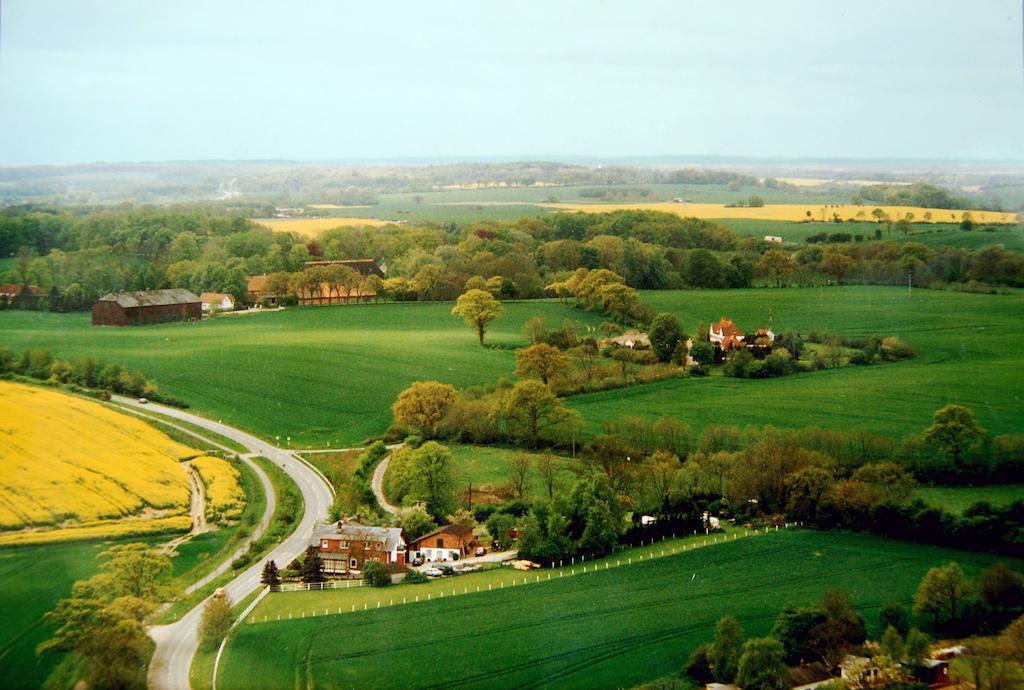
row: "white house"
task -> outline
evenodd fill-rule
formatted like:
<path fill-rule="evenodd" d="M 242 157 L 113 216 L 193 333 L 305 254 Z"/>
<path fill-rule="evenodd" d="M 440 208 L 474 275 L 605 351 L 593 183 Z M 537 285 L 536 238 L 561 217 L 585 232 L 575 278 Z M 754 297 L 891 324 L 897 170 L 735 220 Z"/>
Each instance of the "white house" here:
<path fill-rule="evenodd" d="M 772 243 L 777 243 L 781 244 L 783 242 L 783 238 L 780 236 L 764 235 L 764 241 Z"/>
<path fill-rule="evenodd" d="M 201 294 L 202 311 L 205 315 L 212 312 L 229 311 L 235 310 L 235 302 L 234 297 L 225 293 L 205 292 Z"/>

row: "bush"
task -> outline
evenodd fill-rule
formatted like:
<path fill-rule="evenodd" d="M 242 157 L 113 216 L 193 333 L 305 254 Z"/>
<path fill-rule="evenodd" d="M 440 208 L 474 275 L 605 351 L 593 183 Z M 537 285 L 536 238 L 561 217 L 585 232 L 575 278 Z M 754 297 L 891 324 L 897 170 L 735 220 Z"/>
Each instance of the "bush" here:
<path fill-rule="evenodd" d="M 378 561 L 369 561 L 364 564 L 363 573 L 363 579 L 367 585 L 374 587 L 385 587 L 391 585 L 391 575 L 386 565 Z"/>
<path fill-rule="evenodd" d="M 429 578 L 420 571 L 413 569 L 409 569 L 404 580 L 404 583 L 409 584 L 421 584 L 429 582 Z"/>

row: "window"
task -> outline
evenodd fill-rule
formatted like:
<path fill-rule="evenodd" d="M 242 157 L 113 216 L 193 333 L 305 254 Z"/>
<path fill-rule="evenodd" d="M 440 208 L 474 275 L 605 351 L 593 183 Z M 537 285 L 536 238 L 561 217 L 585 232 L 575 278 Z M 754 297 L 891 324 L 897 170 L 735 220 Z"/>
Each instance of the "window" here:
<path fill-rule="evenodd" d="M 353 559 L 350 559 L 350 568 L 357 568 L 358 566 L 357 560 L 355 558 L 351 558 Z"/>
<path fill-rule="evenodd" d="M 440 536 L 437 540 L 436 547 L 439 548 L 444 548 L 444 539 Z"/>
<path fill-rule="evenodd" d="M 326 538 L 321 541 L 321 549 L 325 549 L 329 548 L 329 542 Z"/>
<path fill-rule="evenodd" d="M 344 549 L 345 548 L 349 548 L 349 541 L 341 541 L 340 543 L 340 547 Z"/>

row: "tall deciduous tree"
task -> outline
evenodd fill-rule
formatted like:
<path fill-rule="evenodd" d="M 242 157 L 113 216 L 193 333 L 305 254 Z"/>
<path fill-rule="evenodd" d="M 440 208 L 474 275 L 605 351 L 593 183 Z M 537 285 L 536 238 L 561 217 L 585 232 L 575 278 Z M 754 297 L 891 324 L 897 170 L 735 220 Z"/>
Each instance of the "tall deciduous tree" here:
<path fill-rule="evenodd" d="M 227 635 L 231 628 L 232 620 L 230 599 L 226 596 L 215 596 L 210 598 L 204 606 L 200 623 L 199 635 L 201 644 L 208 650 L 215 649 Z"/>
<path fill-rule="evenodd" d="M 970 584 L 965 574 L 957 563 L 951 562 L 945 566 L 931 568 L 920 583 L 914 598 L 914 610 L 917 615 L 930 615 L 933 627 L 937 627 L 944 621 L 954 624 L 958 622 L 963 612 L 965 601 L 970 592 Z"/>
<path fill-rule="evenodd" d="M 660 313 L 652 320 L 649 332 L 649 339 L 653 350 L 661 362 L 667 362 L 671 359 L 676 346 L 681 340 L 685 341 L 685 336 L 675 315 L 668 313 Z"/>
<path fill-rule="evenodd" d="M 435 434 L 437 426 L 444 418 L 448 411 L 458 398 L 458 394 L 453 386 L 435 381 L 416 382 L 400 393 L 392 407 L 395 423 L 412 429 L 429 437 Z"/>
<path fill-rule="evenodd" d="M 732 683 L 736 678 L 743 646 L 743 632 L 737 619 L 732 616 L 727 616 L 718 620 L 715 631 L 715 636 L 710 649 L 709 655 L 715 680 L 721 683 Z"/>
<path fill-rule="evenodd" d="M 541 430 L 558 422 L 564 405 L 544 383 L 533 379 L 518 381 L 506 398 L 506 413 L 518 424 L 521 435 L 533 445 L 537 442 Z"/>
<path fill-rule="evenodd" d="M 748 639 L 743 646 L 735 683 L 746 690 L 786 690 L 789 686 L 789 673 L 782 644 L 772 637 Z"/>
<path fill-rule="evenodd" d="M 437 520 L 442 520 L 453 511 L 456 503 L 456 481 L 454 476 L 451 451 L 446 447 L 433 441 L 424 444 L 414 452 L 412 497 L 424 503 L 427 512 Z"/>
<path fill-rule="evenodd" d="M 940 446 L 953 460 L 956 465 L 960 463 L 963 452 L 982 439 L 984 435 L 984 430 L 976 420 L 972 411 L 965 406 L 954 404 L 949 404 L 934 413 L 932 426 L 925 432 L 925 440 Z"/>
<path fill-rule="evenodd" d="M 501 303 L 488 292 L 478 289 L 471 289 L 458 297 L 456 306 L 452 310 L 452 314 L 461 316 L 467 324 L 477 329 L 480 346 L 484 344 L 484 338 L 486 329 L 489 324 L 500 316 L 502 309 Z"/>
<path fill-rule="evenodd" d="M 559 349 L 546 343 L 540 342 L 516 351 L 516 373 L 520 376 L 536 375 L 540 377 L 544 384 L 548 384 L 550 380 L 560 373 L 565 372 L 570 368 L 571 364 L 567 355 Z"/>
<path fill-rule="evenodd" d="M 508 479 L 508 488 L 514 499 L 519 500 L 523 500 L 526 496 L 528 492 L 530 465 L 530 457 L 524 454 L 518 453 L 513 455 L 509 462 Z"/>

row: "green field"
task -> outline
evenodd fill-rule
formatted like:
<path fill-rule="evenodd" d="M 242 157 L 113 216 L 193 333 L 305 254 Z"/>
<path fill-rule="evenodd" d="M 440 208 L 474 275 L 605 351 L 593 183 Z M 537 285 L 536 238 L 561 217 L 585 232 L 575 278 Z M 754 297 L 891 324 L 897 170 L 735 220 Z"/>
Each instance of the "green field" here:
<path fill-rule="evenodd" d="M 596 326 L 601 318 L 554 302 L 506 303 L 504 315 L 488 330 L 488 347 L 478 346 L 475 333 L 450 314 L 451 303 L 404 303 L 292 309 L 252 316 L 134 328 L 92 327 L 89 315 L 8 311 L 0 313 L 0 344 L 16 348 L 43 347 L 64 358 L 90 356 L 138 369 L 156 380 L 163 391 L 187 401 L 197 413 L 249 430 L 285 446 L 290 435 L 292 447 L 344 447 L 361 443 L 366 437 L 383 433 L 391 422 L 390 406 L 400 391 L 416 380 L 434 379 L 462 386 L 491 382 L 514 371 L 514 348 L 527 344 L 520 330 L 528 319 L 538 314 L 554 325 L 566 318 Z"/>
<path fill-rule="evenodd" d="M 499 447 L 490 447 L 466 445 L 451 445 L 456 475 L 464 491 L 468 483 L 472 482 L 475 491 L 485 487 L 496 488 L 506 483 L 509 478 L 509 461 L 514 455 L 523 454 L 530 459 L 531 463 L 527 478 L 529 497 L 540 497 L 546 494 L 546 489 L 536 469 L 536 462 L 540 458 L 540 454 Z M 556 482 L 559 487 L 565 488 L 571 486 L 577 477 L 572 468 L 577 463 L 567 456 L 555 455 Z"/>
<path fill-rule="evenodd" d="M 794 532 L 763 535 L 623 567 L 537 584 L 340 615 L 247 625 L 238 628 L 223 657 L 218 688 L 339 687 L 515 687 L 606 688 L 625 687 L 677 672 L 694 646 L 711 638 L 715 620 L 728 613 L 738 616 L 748 636 L 766 634 L 779 610 L 787 604 L 808 605 L 831 589 L 844 588 L 867 620 L 870 634 L 878 634 L 877 613 L 889 601 L 910 602 L 914 589 L 928 568 L 954 559 L 972 576 L 997 559 L 982 555 L 893 542 L 865 536 L 836 533 Z"/>
<path fill-rule="evenodd" d="M 593 432 L 603 423 L 629 414 L 654 419 L 667 415 L 681 418 L 698 430 L 711 423 L 763 426 L 853 428 L 896 437 L 926 429 L 935 410 L 952 401 L 970 406 L 990 433 L 1018 433 L 1024 426 L 1020 373 L 1024 368 L 1024 295 L 993 296 L 946 292 L 879 287 L 833 288 L 664 291 L 643 294 L 656 310 L 675 312 L 688 332 L 693 333 L 699 322 L 711 323 L 726 314 L 745 330 L 768 325 L 771 314 L 775 332 L 819 330 L 848 335 L 895 335 L 909 342 L 919 351 L 916 359 L 870 367 L 849 367 L 765 380 L 740 380 L 721 377 L 677 379 L 573 397 L 568 404 L 582 413 Z"/>
<path fill-rule="evenodd" d="M 54 607 L 59 599 L 69 594 L 74 581 L 89 578 L 97 572 L 96 555 L 118 542 L 92 541 L 0 549 L 0 608 L 4 613 L 0 623 L 0 688 L 21 688 L 40 687 L 61 658 L 59 653 L 37 658 L 35 651 L 37 645 L 49 638 L 56 629 L 42 616 Z"/>
<path fill-rule="evenodd" d="M 996 507 L 1002 507 L 1019 500 L 1024 500 L 1024 485 L 1016 484 L 1006 485 L 980 486 L 974 487 L 946 487 L 942 486 L 932 487 L 918 487 L 915 491 L 913 497 L 918 498 L 931 505 L 937 506 L 955 514 L 962 514 L 966 509 L 979 502 L 987 502 Z"/>
<path fill-rule="evenodd" d="M 773 220 L 735 219 L 718 219 L 717 222 L 729 228 L 741 236 L 763 237 L 767 235 L 781 236 L 785 242 L 802 243 L 810 236 L 821 234 L 848 233 L 855 236 L 859 234 L 869 240 L 874 239 L 875 230 L 882 229 L 882 239 L 904 242 L 917 242 L 930 246 L 951 246 L 973 250 L 992 245 L 1000 244 L 1011 250 L 1024 251 L 1024 232 L 1019 227 L 1007 226 L 994 226 L 994 232 L 985 232 L 980 229 L 970 232 L 961 231 L 959 224 L 941 223 L 927 224 L 921 223 L 913 225 L 913 234 L 904 235 L 894 228 L 890 233 L 885 226 L 870 222 L 862 222 L 835 224 L 831 223 L 808 223 Z"/>

